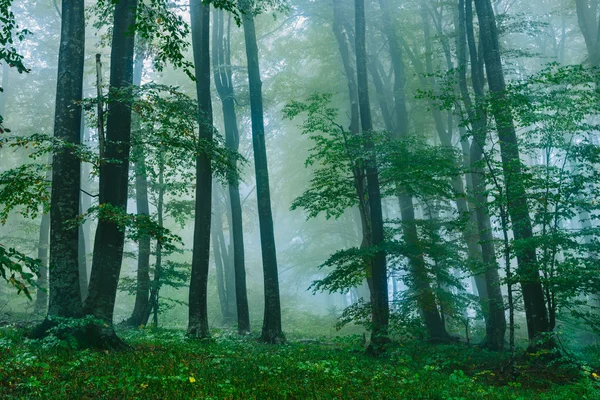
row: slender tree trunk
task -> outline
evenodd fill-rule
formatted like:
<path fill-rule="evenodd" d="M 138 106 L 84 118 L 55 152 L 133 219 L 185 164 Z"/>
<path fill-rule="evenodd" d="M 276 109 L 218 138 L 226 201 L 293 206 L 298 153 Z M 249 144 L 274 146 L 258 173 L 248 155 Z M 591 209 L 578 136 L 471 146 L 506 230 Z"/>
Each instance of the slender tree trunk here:
<path fill-rule="evenodd" d="M 588 51 L 589 63 L 594 66 L 600 66 L 600 18 L 598 18 L 598 10 L 599 2 L 596 0 L 576 0 L 576 9 L 578 24 L 583 35 L 587 50 Z"/>
<path fill-rule="evenodd" d="M 6 111 L 7 95 L 8 85 L 9 79 L 8 79 L 10 71 L 10 67 L 7 62 L 3 62 L 2 73 L 2 83 L 0 87 L 2 88 L 2 92 L 0 92 L 0 117 L 6 120 Z"/>
<path fill-rule="evenodd" d="M 239 151 L 239 135 L 235 105 L 235 96 L 232 77 L 230 40 L 231 42 L 231 16 L 228 17 L 227 35 L 225 39 L 224 11 L 216 10 L 213 25 L 213 71 L 216 88 L 222 103 L 224 122 L 226 147 L 232 151 Z M 235 284 L 235 300 L 237 315 L 238 330 L 240 334 L 250 333 L 250 326 L 246 282 L 246 280 L 242 211 L 238 179 L 232 176 L 228 185 L 229 197 L 231 208 L 230 230 L 233 247 L 234 280 Z M 237 168 L 237 161 L 233 161 L 233 166 Z"/>
<path fill-rule="evenodd" d="M 55 151 L 53 158 L 50 222 L 50 264 L 48 317 L 58 316 L 76 318 L 82 315 L 81 293 L 79 283 L 78 248 L 79 237 L 77 227 L 69 226 L 68 221 L 76 220 L 79 213 L 80 183 L 80 159 L 66 148 Z M 81 107 L 78 103 L 82 98 L 83 72 L 85 44 L 84 0 L 63 0 L 62 6 L 63 12 L 61 22 L 61 38 L 59 56 L 54 137 L 75 145 L 80 145 Z"/>
<path fill-rule="evenodd" d="M 372 259 L 369 283 L 371 291 L 371 301 L 373 329 L 371 339 L 372 350 L 377 352 L 381 350 L 381 346 L 388 340 L 389 308 L 387 281 L 386 254 L 381 248 Z M 365 148 L 368 152 L 374 148 L 372 137 L 373 130 L 368 89 L 368 81 L 366 43 L 366 30 L 364 0 L 355 0 L 355 21 L 357 80 L 358 96 L 362 133 L 365 138 Z M 367 188 L 373 246 L 381 246 L 384 241 L 383 218 L 377 165 L 374 157 L 366 162 Z"/>
<path fill-rule="evenodd" d="M 264 288 L 265 308 L 261 340 L 267 343 L 276 344 L 286 341 L 281 326 L 281 309 L 276 250 L 270 194 L 267 155 L 266 150 L 262 95 L 262 84 L 260 76 L 259 58 L 253 13 L 249 2 L 245 0 L 243 10 L 244 10 L 243 21 L 248 67 L 253 144 L 260 232 L 264 279 Z"/>
<path fill-rule="evenodd" d="M 112 327 L 114 308 L 123 255 L 125 232 L 114 223 L 101 217 L 98 222 L 94 243 L 92 268 L 89 287 L 89 293 L 84 306 L 84 312 L 104 321 L 108 328 L 99 327 L 96 338 L 100 345 L 105 346 L 120 345 Z M 113 99 L 110 104 L 106 127 L 106 138 L 100 168 L 99 181 L 99 205 L 105 207 L 113 207 L 125 213 L 127 204 L 131 125 L 131 110 L 129 100 Z M 115 6 L 110 71 L 110 91 L 130 90 L 133 80 L 134 34 L 130 31 L 135 22 L 137 0 L 120 0 Z M 109 158 L 113 162 L 106 162 Z"/>
<path fill-rule="evenodd" d="M 50 232 L 50 214 L 44 214 L 41 219 L 40 228 L 38 250 L 37 258 L 40 260 L 40 267 L 39 276 L 37 280 L 37 283 L 39 287 L 36 293 L 36 299 L 34 309 L 34 314 L 39 315 L 47 313 L 48 297 L 48 252 Z"/>
<path fill-rule="evenodd" d="M 193 244 L 192 267 L 189 297 L 189 316 L 188 335 L 200 338 L 210 337 L 208 321 L 207 289 L 210 253 L 211 205 L 212 197 L 212 174 L 210 154 L 203 152 L 196 157 L 196 190 L 195 223 Z M 199 142 L 212 142 L 213 135 L 211 98 L 210 89 L 210 57 L 209 53 L 210 35 L 210 16 L 209 5 L 203 3 L 199 0 L 190 0 L 190 12 L 198 104 L 200 116 L 199 125 Z"/>
<path fill-rule="evenodd" d="M 83 224 L 78 225 L 78 236 L 79 240 L 78 247 L 78 256 L 79 276 L 79 280 L 81 296 L 81 301 L 83 305 L 88 293 L 88 282 L 87 251 L 87 247 Z M 79 206 L 80 214 L 83 214 L 84 212 L 82 201 L 80 196 L 80 202 Z"/>
<path fill-rule="evenodd" d="M 506 328 L 506 321 L 494 245 L 491 223 L 487 207 L 488 201 L 486 193 L 484 170 L 482 166 L 483 148 L 487 133 L 487 117 L 481 103 L 484 95 L 484 87 L 483 72 L 475 41 L 473 24 L 472 1 L 459 0 L 458 19 L 457 46 L 459 69 L 459 88 L 469 118 L 472 122 L 472 127 L 474 133 L 468 156 L 471 171 L 467 178 L 471 185 L 470 192 L 473 197 L 472 207 L 475 211 L 475 217 L 484 268 L 486 302 L 482 305 L 486 310 L 486 333 L 485 346 L 493 350 L 502 350 L 504 346 L 504 340 Z M 472 84 L 475 94 L 475 105 L 471 100 L 467 83 L 467 43 L 471 61 L 471 74 Z"/>
<path fill-rule="evenodd" d="M 332 27 L 333 32 L 336 38 L 345 73 L 347 79 L 350 105 L 350 124 L 349 129 L 352 135 L 360 135 L 360 116 L 358 104 L 358 93 L 356 72 L 350 50 L 352 40 L 355 36 L 351 34 L 352 26 L 348 22 L 343 12 L 340 0 L 333 0 L 333 13 L 334 17 Z M 361 248 L 367 248 L 371 246 L 372 238 L 370 223 L 369 208 L 366 199 L 366 184 L 364 176 L 364 169 L 356 163 L 353 170 L 354 180 L 354 184 L 358 201 L 358 218 L 353 218 L 357 224 L 357 231 L 362 236 L 361 243 Z M 360 287 L 356 287 L 357 299 L 364 298 L 366 302 L 370 292 L 369 286 L 365 278 Z M 368 296 L 361 296 L 361 290 L 366 288 L 366 292 L 363 290 Z M 371 262 L 369 259 L 367 267 L 367 271 L 371 269 Z"/>
<path fill-rule="evenodd" d="M 144 316 L 148 315 L 150 306 L 150 272 L 151 238 L 149 235 L 143 235 L 138 242 L 138 252 L 136 282 L 136 293 L 134 309 L 131 316 L 126 322 L 128 326 L 137 327 L 147 324 L 147 318 Z M 148 182 L 143 140 L 141 136 L 139 117 L 135 115 L 132 117 L 133 125 L 133 133 L 132 153 L 134 165 L 135 179 L 136 209 L 138 215 L 150 215 L 148 195 Z M 143 64 L 145 57 L 145 49 L 140 45 L 141 49 L 136 52 L 133 76 L 133 85 L 140 86 L 143 72 Z"/>
<path fill-rule="evenodd" d="M 161 280 L 162 276 L 162 252 L 162 244 L 160 240 L 156 240 L 156 255 L 154 273 L 154 278 L 151 286 L 150 299 L 150 308 L 145 319 L 146 321 L 149 319 L 150 309 L 153 313 L 153 327 L 158 328 L 158 317 L 160 305 L 159 300 L 160 291 L 162 284 Z M 164 224 L 164 197 L 166 189 L 164 180 L 165 164 L 162 151 L 158 158 L 159 168 L 158 181 L 157 214 L 158 225 L 161 229 Z"/>
<path fill-rule="evenodd" d="M 432 290 L 429 276 L 425 262 L 424 255 L 418 251 L 420 247 L 415 218 L 413 199 L 399 188 L 398 198 L 403 226 L 403 232 L 404 238 L 413 253 L 408 256 L 411 273 L 413 280 L 413 288 L 416 294 L 418 304 L 428 332 L 432 340 L 447 340 L 449 336 L 445 329 L 444 324 L 437 307 L 435 296 Z M 397 138 L 404 138 L 408 136 L 408 116 L 404 89 L 405 81 L 404 63 L 399 41 L 391 20 L 389 6 L 386 0 L 380 0 L 384 33 L 388 43 L 392 68 L 394 72 L 394 105 L 396 121 L 396 129 L 394 133 Z"/>
<path fill-rule="evenodd" d="M 476 11 L 478 16 L 484 63 L 490 91 L 493 97 L 492 107 L 491 111 L 496 122 L 500 144 L 501 159 L 508 203 L 508 212 L 510 216 L 514 238 L 518 241 L 525 241 L 533 238 L 532 226 L 529 213 L 521 163 L 515 130 L 510 109 L 507 103 L 505 92 L 506 88 L 501 60 L 496 23 L 493 9 L 490 0 L 475 0 Z M 541 334 L 549 331 L 548 316 L 536 258 L 536 248 L 530 244 L 526 246 L 517 246 L 515 252 L 517 259 L 519 277 L 523 295 L 529 337 L 532 341 Z"/>
<path fill-rule="evenodd" d="M 214 223 L 212 227 L 212 238 L 213 252 L 215 260 L 217 287 L 223 320 L 223 325 L 230 325 L 233 321 L 234 317 L 230 305 L 229 297 L 231 293 L 226 286 L 226 272 L 227 254 L 223 253 L 224 248 L 222 230 L 223 230 L 222 215 L 223 211 L 218 196 L 219 191 L 218 188 L 213 186 L 213 197 Z M 213 183 L 216 186 L 217 182 Z"/>
<path fill-rule="evenodd" d="M 233 252 L 233 234 L 231 228 L 232 217 L 230 205 L 230 201 L 228 192 L 223 192 L 225 212 L 227 221 L 229 241 L 227 243 L 225 239 L 225 234 L 223 229 L 219 230 L 218 233 L 220 237 L 221 254 L 223 259 L 224 269 L 225 287 L 227 295 L 228 308 L 231 314 L 231 324 L 235 323 L 236 317 L 236 304 L 235 281 L 235 274 Z"/>

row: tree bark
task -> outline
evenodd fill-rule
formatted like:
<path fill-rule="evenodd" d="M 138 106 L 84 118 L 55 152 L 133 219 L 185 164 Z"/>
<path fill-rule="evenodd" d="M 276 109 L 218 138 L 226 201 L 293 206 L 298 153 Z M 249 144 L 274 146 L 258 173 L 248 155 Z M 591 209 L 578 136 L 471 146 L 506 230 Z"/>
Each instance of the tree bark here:
<path fill-rule="evenodd" d="M 235 105 L 235 95 L 233 83 L 233 76 L 231 66 L 231 52 L 230 45 L 231 37 L 229 16 L 227 28 L 227 39 L 224 38 L 224 14 L 222 10 L 216 10 L 213 25 L 213 71 L 216 88 L 222 103 L 225 132 L 226 147 L 232 151 L 239 151 L 239 135 Z M 235 286 L 235 300 L 237 315 L 238 331 L 241 335 L 250 332 L 249 310 L 247 296 L 242 212 L 240 197 L 239 185 L 237 177 L 231 177 L 228 187 L 231 210 L 230 230 L 233 247 L 234 280 Z M 233 166 L 237 168 L 237 161 L 233 161 Z"/>
<path fill-rule="evenodd" d="M 247 57 L 253 144 L 256 181 L 256 186 L 264 280 L 264 292 L 265 306 L 261 340 L 267 343 L 276 344 L 286 341 L 281 326 L 281 310 L 278 271 L 272 212 L 271 205 L 263 113 L 262 84 L 260 76 L 259 57 L 253 13 L 251 2 L 245 0 L 240 2 L 243 6 L 243 23 Z"/>
<path fill-rule="evenodd" d="M 486 318 L 486 333 L 485 346 L 493 350 L 502 350 L 504 346 L 504 341 L 506 326 L 504 303 L 501 290 L 490 218 L 487 208 L 488 201 L 486 193 L 484 170 L 481 165 L 483 156 L 482 152 L 487 133 L 487 117 L 481 103 L 484 95 L 484 87 L 483 72 L 481 68 L 481 59 L 478 55 L 473 26 L 472 0 L 459 0 L 458 17 L 457 48 L 459 75 L 459 88 L 469 118 L 472 122 L 472 129 L 474 133 L 468 156 L 471 170 L 467 182 L 471 182 L 470 191 L 473 197 L 472 207 L 475 211 L 475 217 L 485 276 L 485 296 L 479 295 L 485 300 L 482 305 Z M 467 42 L 471 61 L 471 74 L 472 84 L 475 94 L 475 105 L 471 99 L 468 89 L 467 80 Z"/>
<path fill-rule="evenodd" d="M 79 280 L 78 249 L 79 236 L 77 226 L 69 226 L 68 221 L 75 221 L 79 213 L 80 187 L 80 159 L 67 148 L 55 150 L 53 158 L 50 222 L 50 261 L 48 317 L 68 317 L 75 318 L 83 316 Z M 85 21 L 83 0 L 62 0 L 63 13 L 61 21 L 61 37 L 59 56 L 54 137 L 76 146 L 80 144 L 81 110 L 80 102 L 82 98 L 84 56 L 85 48 Z"/>
<path fill-rule="evenodd" d="M 95 236 L 92 267 L 89 288 L 89 293 L 84 305 L 84 312 L 104 321 L 110 328 L 99 333 L 99 340 L 115 340 L 112 324 L 117 288 L 122 261 L 125 232 L 114 223 L 100 217 Z M 103 158 L 100 165 L 99 184 L 99 205 L 117 208 L 126 213 L 127 199 L 131 128 L 131 111 L 129 99 L 114 99 L 110 102 L 106 128 L 106 137 Z M 135 22 L 137 0 L 121 0 L 115 5 L 110 70 L 110 89 L 111 93 L 130 90 L 133 80 L 134 34 L 130 31 Z M 115 162 L 106 162 L 107 159 Z"/>
<path fill-rule="evenodd" d="M 40 260 L 40 267 L 39 276 L 37 280 L 39 287 L 36 293 L 36 299 L 34 309 L 34 314 L 39 315 L 46 313 L 48 304 L 48 252 L 50 233 L 50 218 L 49 214 L 44 214 L 41 219 L 40 228 L 37 258 Z"/>
<path fill-rule="evenodd" d="M 131 316 L 126 322 L 128 326 L 137 327 L 148 324 L 146 316 L 150 307 L 150 272 L 151 238 L 149 235 L 143 235 L 138 242 L 138 254 L 136 280 L 136 293 L 134 309 Z M 134 165 L 135 177 L 136 209 L 138 215 L 150 215 L 148 195 L 148 182 L 143 140 L 140 134 L 140 124 L 139 117 L 133 115 L 133 133 L 134 139 L 132 153 Z M 143 72 L 143 64 L 145 57 L 145 49 L 142 48 L 136 52 L 136 56 L 134 64 L 133 83 L 136 86 L 140 86 Z"/>
<path fill-rule="evenodd" d="M 371 303 L 373 328 L 371 338 L 371 347 L 373 351 L 379 352 L 383 344 L 388 341 L 389 307 L 387 280 L 386 255 L 383 249 L 379 249 L 371 262 L 371 269 L 368 280 L 371 292 Z M 368 89 L 368 77 L 367 66 L 365 9 L 364 0 L 355 0 L 355 27 L 358 101 L 360 114 L 362 134 L 365 138 L 365 147 L 366 151 L 372 151 L 374 147 L 372 136 L 373 130 Z M 366 169 L 368 200 L 370 212 L 372 246 L 381 246 L 384 240 L 383 217 L 378 173 L 376 159 L 373 157 L 366 161 Z"/>
<path fill-rule="evenodd" d="M 189 317 L 188 334 L 198 338 L 206 338 L 210 336 L 208 321 L 207 291 L 210 251 L 211 208 L 212 194 L 212 173 L 210 153 L 202 152 L 196 156 L 196 189 L 195 222 L 193 244 L 192 266 L 189 297 Z M 209 5 L 203 3 L 199 0 L 190 0 L 190 12 L 198 105 L 199 109 L 199 142 L 211 142 L 213 137 L 211 93 L 210 95 L 210 57 L 209 50 L 210 38 L 209 34 L 210 14 Z"/>
<path fill-rule="evenodd" d="M 420 247 L 417 229 L 415 221 L 415 214 L 413 200 L 411 196 L 405 193 L 399 188 L 398 197 L 403 228 L 404 239 L 413 252 L 407 256 L 414 285 L 418 305 L 422 316 L 431 339 L 435 341 L 446 341 L 449 337 L 437 307 L 435 296 L 432 290 L 429 276 L 425 262 L 424 255 L 418 251 Z M 392 68 L 394 72 L 394 105 L 396 121 L 395 123 L 396 131 L 392 133 L 398 138 L 404 138 L 408 136 L 408 116 L 404 89 L 405 81 L 404 63 L 399 40 L 395 32 L 390 16 L 390 9 L 386 0 L 379 0 L 382 13 L 383 30 L 388 43 Z"/>
<path fill-rule="evenodd" d="M 496 123 L 500 144 L 501 158 L 506 190 L 508 212 L 512 223 L 513 234 L 516 241 L 526 241 L 532 239 L 533 235 L 522 170 L 516 134 L 510 109 L 507 103 L 505 92 L 506 88 L 499 47 L 497 28 L 493 9 L 490 0 L 475 0 L 475 4 L 479 22 L 483 56 L 489 88 L 493 98 L 491 111 Z M 530 244 L 526 246 L 518 246 L 515 252 L 518 264 L 518 271 L 522 290 L 529 336 L 530 340 L 536 339 L 541 334 L 549 331 L 548 316 L 536 258 L 536 248 Z"/>
<path fill-rule="evenodd" d="M 217 287 L 222 316 L 224 325 L 229 325 L 233 323 L 234 317 L 230 299 L 232 292 L 227 286 L 227 274 L 226 270 L 227 266 L 227 256 L 224 242 L 222 217 L 223 211 L 221 207 L 218 188 L 214 186 L 213 194 L 214 223 L 212 227 L 212 238 L 213 252 L 215 260 Z"/>

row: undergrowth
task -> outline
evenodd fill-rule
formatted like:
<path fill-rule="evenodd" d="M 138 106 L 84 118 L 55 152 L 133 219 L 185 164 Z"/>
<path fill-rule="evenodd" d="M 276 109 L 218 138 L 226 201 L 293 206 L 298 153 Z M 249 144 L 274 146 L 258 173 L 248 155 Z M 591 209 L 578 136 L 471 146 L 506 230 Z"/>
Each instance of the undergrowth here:
<path fill-rule="evenodd" d="M 600 376 L 594 372 L 594 366 L 561 362 L 548 366 L 537 362 L 544 354 L 520 355 L 510 364 L 510 354 L 492 352 L 459 344 L 434 346 L 413 342 L 392 345 L 382 358 L 365 356 L 359 336 L 347 336 L 308 342 L 291 340 L 287 345 L 271 346 L 258 343 L 254 337 L 240 337 L 229 331 L 216 331 L 211 342 L 200 342 L 186 338 L 183 331 L 153 330 L 122 330 L 120 334 L 133 348 L 125 352 L 78 351 L 69 342 L 50 336 L 42 340 L 27 340 L 20 329 L 0 328 L 0 399 L 138 399 L 442 399 L 600 399 Z"/>

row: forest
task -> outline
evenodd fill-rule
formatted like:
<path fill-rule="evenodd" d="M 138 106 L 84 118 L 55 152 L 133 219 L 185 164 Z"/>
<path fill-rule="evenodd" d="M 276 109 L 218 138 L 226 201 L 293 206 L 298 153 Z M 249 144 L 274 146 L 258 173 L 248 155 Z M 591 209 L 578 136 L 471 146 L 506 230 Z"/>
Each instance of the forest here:
<path fill-rule="evenodd" d="M 0 399 L 600 399 L 600 0 L 0 0 Z"/>

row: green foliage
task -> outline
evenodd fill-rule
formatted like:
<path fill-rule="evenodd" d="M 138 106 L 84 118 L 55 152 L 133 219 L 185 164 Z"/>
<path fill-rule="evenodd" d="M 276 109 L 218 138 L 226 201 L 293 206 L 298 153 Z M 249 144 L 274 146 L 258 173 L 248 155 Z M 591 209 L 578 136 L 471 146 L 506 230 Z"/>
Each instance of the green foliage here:
<path fill-rule="evenodd" d="M 35 280 L 40 267 L 39 260 L 34 259 L 12 248 L 6 248 L 0 244 L 0 276 L 14 287 L 15 287 L 18 293 L 23 292 L 31 301 L 31 294 L 29 288 L 35 286 Z"/>
<path fill-rule="evenodd" d="M 6 224 L 10 211 L 17 210 L 26 218 L 36 218 L 41 205 L 47 212 L 49 208 L 49 193 L 48 188 L 49 184 L 46 180 L 47 165 L 29 163 L 5 171 L 0 174 L 0 222 L 2 225 Z"/>
<path fill-rule="evenodd" d="M 600 208 L 595 200 L 596 194 L 600 187 L 600 175 L 597 170 L 600 154 L 596 134 L 600 127 L 595 121 L 600 109 L 600 93 L 597 84 L 600 80 L 600 71 L 595 68 L 587 68 L 580 65 L 562 67 L 556 64 L 549 64 L 544 70 L 522 81 L 511 84 L 508 89 L 509 99 L 514 110 L 515 120 L 519 126 L 527 127 L 521 135 L 521 149 L 535 161 L 529 168 L 526 177 L 527 194 L 536 230 L 533 240 L 512 243 L 516 253 L 524 246 L 534 246 L 538 249 L 539 265 L 543 275 L 543 283 L 547 291 L 546 299 L 550 310 L 568 309 L 581 316 L 586 313 L 584 305 L 577 302 L 578 295 L 595 295 L 599 284 L 596 261 L 599 254 L 598 238 L 599 230 L 592 225 L 593 216 Z M 578 221 L 587 214 L 591 220 Z"/>
<path fill-rule="evenodd" d="M 371 246 L 366 248 L 353 248 L 341 250 L 335 253 L 324 263 L 319 266 L 319 268 L 334 268 L 325 278 L 313 282 L 309 289 L 313 289 L 313 292 L 321 291 L 345 293 L 351 288 L 359 286 L 367 276 L 368 264 L 368 260 L 372 259 L 378 250 L 375 246 Z"/>
<path fill-rule="evenodd" d="M 127 229 L 128 237 L 133 240 L 137 240 L 143 236 L 149 236 L 159 241 L 164 248 L 168 250 L 175 250 L 177 245 L 182 243 L 180 236 L 171 233 L 167 228 L 162 227 L 150 218 L 150 216 L 143 214 L 131 214 L 119 207 L 105 203 L 92 207 L 85 213 L 80 216 L 81 220 L 69 222 L 75 225 L 78 225 L 84 222 L 86 218 L 94 217 L 101 220 L 116 224 L 119 229 L 123 230 Z"/>
<path fill-rule="evenodd" d="M 18 53 L 18 52 L 14 46 L 19 42 L 23 41 L 27 35 L 31 34 L 30 30 L 20 28 L 17 23 L 14 14 L 11 10 L 11 5 L 14 0 L 0 0 L 0 61 L 8 63 L 11 68 L 16 68 L 19 73 L 27 72 L 31 71 L 23 63 L 24 56 Z"/>
<path fill-rule="evenodd" d="M 3 329 L 0 333 L 0 396 L 4 398 L 60 398 L 66 396 L 81 398 L 201 398 L 210 399 L 233 398 L 256 399 L 272 398 L 291 399 L 310 397 L 320 399 L 336 398 L 353 399 L 377 398 L 412 399 L 488 399 L 493 400 L 598 398 L 600 385 L 594 368 L 555 367 L 543 370 L 536 361 L 541 356 L 533 355 L 518 358 L 516 368 L 505 368 L 510 357 L 508 353 L 491 353 L 477 348 L 460 345 L 427 347 L 411 341 L 389 348 L 388 356 L 375 359 L 364 354 L 355 344 L 358 338 L 354 336 L 316 340 L 307 343 L 293 340 L 287 345 L 274 348 L 259 343 L 251 338 L 241 338 L 233 333 L 215 331 L 211 342 L 205 343 L 186 339 L 183 331 L 146 330 L 122 331 L 122 336 L 135 347 L 135 351 L 122 352 L 74 351 L 60 342 L 26 341 L 12 330 Z"/>
<path fill-rule="evenodd" d="M 161 72 L 168 63 L 175 68 L 182 68 L 189 78 L 195 81 L 193 64 L 185 58 L 185 53 L 190 44 L 186 39 L 190 32 L 189 26 L 176 11 L 168 1 L 162 0 L 151 0 L 147 1 L 139 1 L 137 6 L 135 24 L 129 28 L 129 34 L 138 34 L 152 48 L 154 55 L 154 67 Z M 96 17 L 95 28 L 99 29 L 112 23 L 114 10 L 115 0 L 99 0 L 90 8 L 90 12 Z"/>
<path fill-rule="evenodd" d="M 314 167 L 310 188 L 292 202 L 291 210 L 301 208 L 307 212 L 308 218 L 315 217 L 321 213 L 325 214 L 326 218 L 339 218 L 346 209 L 358 204 L 354 180 L 355 167 L 362 153 L 361 148 L 361 139 L 357 136 L 353 135 L 337 122 L 338 112 L 335 108 L 330 107 L 331 95 L 317 93 L 310 96 L 305 104 L 294 100 L 285 106 L 283 112 L 285 118 L 290 119 L 306 114 L 306 119 L 300 126 L 302 134 L 307 136 L 314 144 L 305 163 L 305 167 Z"/>
<path fill-rule="evenodd" d="M 376 159 L 381 179 L 380 179 L 383 195 L 396 197 L 399 189 L 420 202 L 426 215 L 423 219 L 407 223 L 416 225 L 418 249 L 407 245 L 404 236 L 408 225 L 398 220 L 386 220 L 386 242 L 382 245 L 390 265 L 394 265 L 397 273 L 404 269 L 403 280 L 409 287 L 413 287 L 410 272 L 405 266 L 407 259 L 423 258 L 426 264 L 428 281 L 433 282 L 438 304 L 450 315 L 459 317 L 471 299 L 457 293 L 464 292 L 459 279 L 448 271 L 464 271 L 466 263 L 460 234 L 464 227 L 463 216 L 456 216 L 450 203 L 456 199 L 451 180 L 465 172 L 460 167 L 459 156 L 455 150 L 427 144 L 425 140 L 415 136 L 394 140 L 386 132 L 373 134 L 375 147 L 369 151 L 365 150 L 363 135 L 351 134 L 338 121 L 338 111 L 330 105 L 332 95 L 315 93 L 305 103 L 296 101 L 289 102 L 284 109 L 285 118 L 293 119 L 301 115 L 307 116 L 300 126 L 302 134 L 307 136 L 314 144 L 305 163 L 306 167 L 314 169 L 309 189 L 292 203 L 292 209 L 303 208 L 311 219 L 324 212 L 326 218 L 338 218 L 349 208 L 362 203 L 356 184 L 366 177 L 363 167 L 367 160 Z M 342 250 L 335 253 L 319 267 L 329 271 L 325 277 L 314 282 L 311 286 L 312 290 L 344 293 L 362 283 L 368 276 L 370 269 L 369 262 L 379 249 L 364 243 L 361 247 Z M 415 315 L 417 308 L 415 293 L 417 288 L 402 293 L 405 298 L 393 300 L 403 304 L 405 313 Z M 356 304 L 345 311 L 341 320 L 342 325 L 365 314 L 363 305 Z"/>

